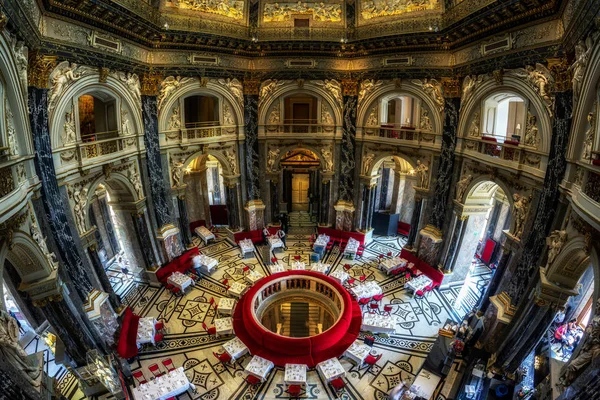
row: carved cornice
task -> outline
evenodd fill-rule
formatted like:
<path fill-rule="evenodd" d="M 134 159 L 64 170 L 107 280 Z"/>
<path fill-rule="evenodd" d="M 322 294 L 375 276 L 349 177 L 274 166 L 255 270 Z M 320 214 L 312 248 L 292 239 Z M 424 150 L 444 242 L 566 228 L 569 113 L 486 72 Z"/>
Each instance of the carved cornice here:
<path fill-rule="evenodd" d="M 33 52 L 29 55 L 28 70 L 28 85 L 41 89 L 49 89 L 49 76 L 56 66 L 57 57 L 53 56 L 43 55 L 37 52 Z"/>

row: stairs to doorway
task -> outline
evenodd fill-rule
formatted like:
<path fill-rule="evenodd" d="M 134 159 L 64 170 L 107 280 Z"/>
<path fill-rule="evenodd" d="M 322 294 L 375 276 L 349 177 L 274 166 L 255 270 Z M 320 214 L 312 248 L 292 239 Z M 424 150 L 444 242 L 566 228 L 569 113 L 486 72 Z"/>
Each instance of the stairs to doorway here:
<path fill-rule="evenodd" d="M 289 213 L 289 227 L 315 227 L 317 224 L 315 217 L 311 217 L 309 213 L 304 211 L 293 211 Z"/>

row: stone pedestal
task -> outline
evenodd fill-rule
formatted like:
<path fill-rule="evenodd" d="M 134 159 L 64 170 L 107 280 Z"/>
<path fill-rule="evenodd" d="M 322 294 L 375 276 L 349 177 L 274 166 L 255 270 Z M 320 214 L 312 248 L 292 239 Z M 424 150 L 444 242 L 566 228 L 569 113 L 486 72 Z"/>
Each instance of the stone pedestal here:
<path fill-rule="evenodd" d="M 327 227 L 330 226 L 330 222 L 329 217 L 330 217 L 331 199 L 331 180 L 335 174 L 332 172 L 322 172 L 321 177 L 321 191 L 320 195 L 321 203 L 320 207 L 321 207 L 319 222 L 319 226 Z"/>
<path fill-rule="evenodd" d="M 157 233 L 157 237 L 159 248 L 159 250 L 162 254 L 162 258 L 168 262 L 182 254 L 182 250 L 179 238 L 179 229 L 175 226 L 171 224 L 166 224 L 159 229 Z"/>
<path fill-rule="evenodd" d="M 261 199 L 249 201 L 244 209 L 248 212 L 248 220 L 249 230 L 259 230 L 264 228 L 264 214 L 265 206 Z"/>
<path fill-rule="evenodd" d="M 442 248 L 442 244 L 443 240 L 442 231 L 431 225 L 428 225 L 419 232 L 421 237 L 419 243 L 418 255 L 420 259 L 435 268 L 437 266 Z"/>
<path fill-rule="evenodd" d="M 341 200 L 334 206 L 336 213 L 335 229 L 347 231 L 351 231 L 352 229 L 353 214 L 355 209 L 352 202 Z"/>
<path fill-rule="evenodd" d="M 410 230 L 407 242 L 405 249 L 412 252 L 416 252 L 415 243 L 422 221 L 422 212 L 426 204 L 426 199 L 429 195 L 429 190 L 425 188 L 421 188 L 415 187 L 414 210 L 412 215 L 410 225 L 411 223 Z"/>

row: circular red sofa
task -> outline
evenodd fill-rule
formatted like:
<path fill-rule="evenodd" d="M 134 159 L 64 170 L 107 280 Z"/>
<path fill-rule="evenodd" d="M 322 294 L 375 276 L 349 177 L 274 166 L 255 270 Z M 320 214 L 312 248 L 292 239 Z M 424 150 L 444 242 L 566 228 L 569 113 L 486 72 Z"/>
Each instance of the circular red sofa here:
<path fill-rule="evenodd" d="M 310 369 L 320 362 L 333 357 L 341 356 L 348 347 L 355 341 L 359 334 L 362 322 L 362 315 L 361 308 L 344 287 L 332 278 L 317 272 L 307 271 L 288 271 L 268 276 L 255 283 L 253 287 L 241 297 L 235 309 L 233 317 L 233 323 L 235 334 L 248 348 L 251 354 L 260 356 L 271 361 L 278 366 L 284 367 L 286 363 L 306 364 Z M 306 276 L 313 277 L 327 283 L 337 291 L 341 298 L 344 307 L 337 321 L 330 329 L 316 336 L 301 338 L 293 338 L 281 336 L 266 329 L 255 318 L 252 311 L 252 300 L 256 294 L 271 282 L 290 276 Z"/>

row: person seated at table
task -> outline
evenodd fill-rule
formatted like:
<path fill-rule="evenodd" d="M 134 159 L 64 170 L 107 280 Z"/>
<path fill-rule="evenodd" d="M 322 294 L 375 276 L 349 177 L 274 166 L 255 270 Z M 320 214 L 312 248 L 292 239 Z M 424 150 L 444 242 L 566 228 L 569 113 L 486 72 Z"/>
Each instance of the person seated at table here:
<path fill-rule="evenodd" d="M 577 327 L 576 319 L 574 318 L 570 320 L 567 325 L 567 330 L 570 331 L 574 331 L 578 328 Z"/>
<path fill-rule="evenodd" d="M 563 340 L 563 338 L 567 332 L 567 328 L 568 326 L 567 324 L 563 324 L 556 329 L 554 336 L 556 340 L 562 342 Z"/>
<path fill-rule="evenodd" d="M 263 228 L 262 232 L 263 236 L 263 240 L 266 244 L 267 241 L 267 239 L 270 235 L 270 234 L 269 230 L 265 227 L 266 228 Z"/>
<path fill-rule="evenodd" d="M 286 239 L 285 240 L 286 235 L 284 231 L 280 229 L 281 230 L 278 230 L 276 235 L 279 237 L 283 244 L 285 250 L 287 250 Z"/>

